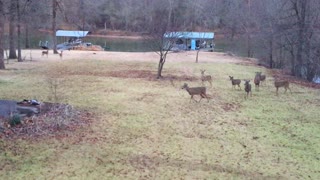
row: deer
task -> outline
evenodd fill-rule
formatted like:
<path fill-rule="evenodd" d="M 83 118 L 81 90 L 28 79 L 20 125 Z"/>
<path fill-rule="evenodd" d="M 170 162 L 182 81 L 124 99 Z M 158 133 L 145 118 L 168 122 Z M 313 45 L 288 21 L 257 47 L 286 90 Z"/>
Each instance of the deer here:
<path fill-rule="evenodd" d="M 252 94 L 250 80 L 244 80 L 245 82 L 244 87 L 245 85 L 245 90 L 246 94 L 245 98 L 248 98 L 250 92 L 250 96 L 252 96 Z"/>
<path fill-rule="evenodd" d="M 260 80 L 261 86 L 262 84 L 266 79 L 266 75 L 262 75 L 262 72 L 261 72 L 256 72 L 256 75 L 258 73 L 258 74 L 260 78 Z"/>
<path fill-rule="evenodd" d="M 206 87 L 189 87 L 187 83 L 183 83 L 185 84 L 181 87 L 181 89 L 185 89 L 189 94 L 190 96 L 191 94 L 191 97 L 190 102 L 192 98 L 193 100 L 197 102 L 195 99 L 193 99 L 193 96 L 196 95 L 200 95 L 201 99 L 200 97 L 199 103 L 202 99 L 202 98 L 206 98 L 209 103 L 209 99 L 206 93 Z"/>
<path fill-rule="evenodd" d="M 289 89 L 291 94 L 292 94 L 292 92 L 289 86 L 289 81 L 285 80 L 275 80 L 274 84 L 276 88 L 276 95 L 278 95 L 278 90 L 280 87 L 284 87 L 285 89 L 285 94 L 287 91 L 287 89 Z"/>
<path fill-rule="evenodd" d="M 240 89 L 241 91 L 241 89 L 240 85 L 241 81 L 240 79 L 234 79 L 233 76 L 229 76 L 230 79 L 232 84 L 232 86 L 235 90 L 235 87 L 237 84 Z"/>
<path fill-rule="evenodd" d="M 61 50 L 59 54 L 60 58 L 61 60 L 63 56 L 63 51 Z"/>
<path fill-rule="evenodd" d="M 204 82 L 207 81 L 209 82 L 211 87 L 212 87 L 212 76 L 210 75 L 206 75 L 205 77 L 204 72 L 207 70 L 200 70 L 201 72 L 201 77 L 202 85 L 204 85 Z"/>
<path fill-rule="evenodd" d="M 255 89 L 258 90 L 259 90 L 260 82 L 261 81 L 260 76 L 261 76 L 261 72 L 256 72 L 255 78 L 254 79 Z"/>
<path fill-rule="evenodd" d="M 266 79 L 266 75 L 264 75 L 260 74 L 260 78 L 261 84 L 261 86 L 263 81 L 264 83 Z"/>
<path fill-rule="evenodd" d="M 48 58 L 48 55 L 49 51 L 47 49 L 46 51 L 42 51 L 42 56 L 46 55 Z"/>

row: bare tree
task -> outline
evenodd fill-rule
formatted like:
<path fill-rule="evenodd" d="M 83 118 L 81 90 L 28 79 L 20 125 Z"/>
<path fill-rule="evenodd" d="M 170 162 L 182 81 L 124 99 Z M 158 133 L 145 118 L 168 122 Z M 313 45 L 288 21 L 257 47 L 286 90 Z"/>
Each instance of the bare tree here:
<path fill-rule="evenodd" d="M 15 29 L 16 15 L 17 9 L 16 11 L 17 5 L 17 0 L 12 0 L 10 1 L 9 14 L 10 12 L 9 17 L 10 21 L 9 22 L 9 59 L 17 59 L 16 49 L 15 42 L 16 38 L 15 37 Z"/>
<path fill-rule="evenodd" d="M 271 1 L 266 1 L 254 2 L 256 3 L 260 3 L 260 10 L 254 14 L 259 15 L 259 25 L 257 22 L 260 36 L 254 36 L 254 38 L 260 38 L 267 53 L 268 63 L 270 68 L 276 67 L 277 68 L 287 67 L 291 69 L 291 74 L 311 81 L 319 71 L 319 63 L 318 52 L 320 52 L 318 40 L 320 35 L 318 30 L 319 24 L 320 2 L 315 0 L 281 0 L 277 1 L 273 0 Z"/>
<path fill-rule="evenodd" d="M 4 25 L 5 17 L 4 8 L 4 4 L 3 0 L 0 0 L 0 69 L 5 69 L 4 58 L 4 41 L 3 43 L 4 35 Z"/>
<path fill-rule="evenodd" d="M 34 14 L 30 13 L 32 12 L 31 10 L 32 8 L 30 7 L 36 3 L 32 4 L 33 2 L 30 0 L 26 0 L 23 7 L 22 12 L 25 15 L 22 17 L 22 21 L 21 24 L 23 24 L 25 29 L 25 48 L 30 48 L 30 42 L 29 37 L 30 35 L 29 30 L 32 25 L 29 25 L 33 23 L 34 23 L 36 19 Z"/>
<path fill-rule="evenodd" d="M 282 9 L 283 1 L 275 0 L 268 1 L 260 1 L 258 5 L 259 10 L 257 15 L 255 15 L 257 19 L 257 26 L 259 30 L 254 38 L 257 39 L 258 47 L 264 50 L 256 57 L 261 59 L 262 63 L 268 64 L 270 68 L 281 68 L 283 65 L 283 59 L 284 59 L 283 55 L 284 48 L 281 44 L 282 39 L 279 27 L 280 15 Z"/>
<path fill-rule="evenodd" d="M 159 59 L 157 71 L 157 79 L 163 78 L 162 77 L 162 72 L 164 65 L 166 61 L 167 56 L 171 49 L 176 39 L 176 33 L 168 31 L 164 29 L 162 31 L 150 33 L 149 35 L 145 37 L 148 42 L 152 42 L 150 47 L 153 51 L 159 55 Z"/>
<path fill-rule="evenodd" d="M 319 68 L 319 64 L 317 56 L 319 49 L 319 45 L 317 41 L 320 34 L 317 30 L 319 26 L 319 21 L 320 5 L 319 1 L 313 0 L 287 0 L 285 5 L 283 8 L 282 20 L 279 26 L 284 37 L 283 47 L 286 47 L 286 51 L 290 54 L 291 62 L 291 71 L 293 75 L 312 81 L 316 74 Z"/>
<path fill-rule="evenodd" d="M 17 41 L 18 57 L 18 62 L 22 62 L 21 47 L 21 17 L 20 4 L 20 0 L 16 0 L 16 4 L 17 18 L 17 37 L 18 43 Z"/>
<path fill-rule="evenodd" d="M 155 8 L 153 10 L 152 15 L 152 19 L 156 19 L 158 21 L 150 21 L 150 23 L 147 28 L 148 34 L 146 37 L 147 40 L 152 42 L 150 48 L 159 55 L 159 59 L 157 75 L 157 79 L 160 79 L 162 76 L 162 72 L 167 56 L 170 51 L 173 44 L 178 36 L 175 32 L 172 32 L 173 28 L 168 26 L 169 25 L 174 26 L 174 24 L 170 23 L 168 23 L 168 11 L 166 2 L 165 1 L 163 2 L 159 2 L 155 4 L 153 4 Z"/>
<path fill-rule="evenodd" d="M 196 57 L 196 61 L 194 62 L 198 63 L 199 59 L 199 55 L 200 51 L 208 47 L 206 46 L 208 45 L 206 41 L 208 39 L 210 39 L 214 37 L 214 34 L 211 38 L 210 35 L 208 33 L 204 32 L 200 32 L 198 33 L 199 37 L 199 41 L 198 39 L 199 43 L 197 49 Z M 212 47 L 212 42 L 210 42 L 211 45 L 210 46 Z M 201 38 L 201 42 L 200 40 Z"/>
<path fill-rule="evenodd" d="M 52 32 L 53 46 L 53 52 L 54 54 L 58 54 L 57 48 L 57 44 L 56 33 L 55 35 L 56 31 L 56 20 L 57 16 L 58 4 L 58 0 L 52 0 L 52 30 L 51 28 Z"/>

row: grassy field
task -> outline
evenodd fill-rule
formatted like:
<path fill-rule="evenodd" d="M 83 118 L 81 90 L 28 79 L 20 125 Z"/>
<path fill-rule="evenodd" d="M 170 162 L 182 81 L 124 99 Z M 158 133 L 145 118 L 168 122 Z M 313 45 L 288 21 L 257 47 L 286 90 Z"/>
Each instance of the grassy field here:
<path fill-rule="evenodd" d="M 103 60 L 92 57 L 79 59 L 55 60 L 44 62 L 35 61 L 20 63 L 9 63 L 6 70 L 0 72 L 0 99 L 10 99 L 17 100 L 34 98 L 44 102 L 55 99 L 62 103 L 68 103 L 78 108 L 91 111 L 94 115 L 90 126 L 66 133 L 62 136 L 51 136 L 34 139 L 19 139 L 13 140 L 6 138 L 0 139 L 0 179 L 320 179 L 320 91 L 291 83 L 292 94 L 279 91 L 279 96 L 275 95 L 272 75 L 263 68 L 233 63 L 209 62 L 201 62 L 201 58 L 207 54 L 200 54 L 200 63 L 197 64 L 191 61 L 168 61 L 165 65 L 163 75 L 174 79 L 172 84 L 168 78 L 161 80 L 153 79 L 156 73 L 157 61 L 128 61 L 120 59 L 131 57 L 129 53 L 111 61 L 107 58 Z M 267 82 L 257 91 L 253 90 L 253 95 L 245 101 L 243 91 L 232 89 L 228 75 L 243 79 L 253 78 L 255 71 L 261 71 L 267 74 Z M 190 101 L 190 96 L 179 87 L 185 82 L 192 86 L 200 86 L 200 69 L 206 69 L 206 73 L 211 74 L 214 80 L 212 87 L 208 87 L 207 91 L 211 98 L 209 102 L 203 100 L 199 103 Z M 49 86 L 53 79 L 57 85 L 55 94 Z M 185 54 L 181 53 L 174 56 L 184 58 Z"/>

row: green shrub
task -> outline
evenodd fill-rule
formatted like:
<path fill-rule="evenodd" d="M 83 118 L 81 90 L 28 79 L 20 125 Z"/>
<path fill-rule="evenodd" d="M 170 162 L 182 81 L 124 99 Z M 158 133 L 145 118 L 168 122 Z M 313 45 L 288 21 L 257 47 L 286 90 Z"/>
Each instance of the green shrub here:
<path fill-rule="evenodd" d="M 21 119 L 20 115 L 16 114 L 14 114 L 14 115 L 10 117 L 9 122 L 10 126 L 12 126 L 12 127 L 16 125 L 21 124 Z"/>

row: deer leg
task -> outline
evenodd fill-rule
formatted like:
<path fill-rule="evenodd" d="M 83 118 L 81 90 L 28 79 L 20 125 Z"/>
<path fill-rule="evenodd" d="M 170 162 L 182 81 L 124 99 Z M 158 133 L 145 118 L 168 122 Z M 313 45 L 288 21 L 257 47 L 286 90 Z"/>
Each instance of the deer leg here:
<path fill-rule="evenodd" d="M 204 93 L 203 93 L 199 95 L 203 98 L 206 98 L 209 103 L 209 99 L 208 96 Z"/>
<path fill-rule="evenodd" d="M 291 94 L 292 94 L 292 92 L 289 86 L 288 89 L 289 89 Z"/>
<path fill-rule="evenodd" d="M 278 87 L 276 87 L 276 94 L 278 97 Z"/>
<path fill-rule="evenodd" d="M 193 98 L 194 96 L 195 95 L 191 95 L 191 97 L 190 102 L 192 98 L 196 103 L 197 101 Z"/>

